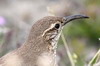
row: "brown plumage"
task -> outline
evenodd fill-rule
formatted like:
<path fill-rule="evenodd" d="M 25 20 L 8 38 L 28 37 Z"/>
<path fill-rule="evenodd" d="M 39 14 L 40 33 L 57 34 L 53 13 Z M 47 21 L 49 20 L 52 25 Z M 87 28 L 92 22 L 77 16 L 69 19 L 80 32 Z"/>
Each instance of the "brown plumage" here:
<path fill-rule="evenodd" d="M 28 37 L 28 38 L 23 45 L 19 48 L 9 53 L 1 58 L 0 59 L 0 66 L 56 66 L 56 62 L 55 58 L 56 52 L 57 42 L 59 38 L 62 28 L 62 26 L 63 26 L 68 22 L 75 19 L 85 18 L 89 18 L 87 16 L 79 15 L 73 15 L 75 16 L 65 17 L 57 17 L 51 16 L 45 17 L 42 19 L 38 21 L 33 25 Z"/>

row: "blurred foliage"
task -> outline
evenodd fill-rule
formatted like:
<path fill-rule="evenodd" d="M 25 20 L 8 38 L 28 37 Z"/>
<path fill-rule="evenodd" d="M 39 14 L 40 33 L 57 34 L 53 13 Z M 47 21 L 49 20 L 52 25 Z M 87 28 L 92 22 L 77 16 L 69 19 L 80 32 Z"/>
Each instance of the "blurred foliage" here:
<path fill-rule="evenodd" d="M 94 22 L 94 24 L 92 21 L 90 25 L 90 22 L 91 21 L 78 20 L 80 21 L 76 22 L 72 23 L 72 24 L 68 30 L 68 34 L 67 32 L 68 36 L 70 36 L 72 38 L 83 38 L 81 37 L 85 38 L 84 37 L 89 39 L 89 44 L 93 44 L 98 47 L 100 46 L 99 42 L 100 43 L 99 39 L 100 37 L 100 29 L 98 28 L 99 26 L 99 24 L 98 24 Z M 89 23 L 87 23 L 88 21 Z M 66 30 L 65 29 L 65 31 L 66 31 Z"/>
<path fill-rule="evenodd" d="M 100 0 L 95 0 L 97 1 L 93 0 L 86 0 L 87 5 L 92 5 L 90 4 L 94 5 L 92 4 L 99 5 L 100 5 Z"/>
<path fill-rule="evenodd" d="M 0 33 L 0 44 L 4 43 L 3 42 L 3 33 Z"/>
<path fill-rule="evenodd" d="M 88 66 L 99 66 L 100 64 L 100 48 L 98 51 L 89 63 Z"/>

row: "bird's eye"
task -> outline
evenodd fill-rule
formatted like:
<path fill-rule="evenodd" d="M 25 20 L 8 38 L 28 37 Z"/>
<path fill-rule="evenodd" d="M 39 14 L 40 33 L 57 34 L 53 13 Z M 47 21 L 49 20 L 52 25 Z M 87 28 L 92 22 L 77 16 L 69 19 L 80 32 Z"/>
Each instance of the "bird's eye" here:
<path fill-rule="evenodd" d="M 59 29 L 60 25 L 61 24 L 55 24 L 55 28 L 58 29 Z"/>

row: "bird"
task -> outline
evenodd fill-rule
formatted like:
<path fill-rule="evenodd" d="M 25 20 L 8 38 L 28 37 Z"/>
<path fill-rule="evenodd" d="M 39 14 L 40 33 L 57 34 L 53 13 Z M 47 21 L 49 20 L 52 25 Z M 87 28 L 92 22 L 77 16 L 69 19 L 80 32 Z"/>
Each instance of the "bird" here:
<path fill-rule="evenodd" d="M 34 23 L 30 31 L 29 35 L 26 40 L 23 44 L 22 46 L 17 49 L 16 49 L 13 51 L 12 51 L 0 58 L 0 66 L 57 66 L 56 57 L 56 53 L 57 43 L 61 34 L 63 28 L 67 23 L 77 19 L 89 18 L 89 17 L 85 15 L 80 15 L 80 14 L 78 15 L 73 15 L 62 17 L 52 16 L 48 16 L 44 17 L 41 19 Z"/>

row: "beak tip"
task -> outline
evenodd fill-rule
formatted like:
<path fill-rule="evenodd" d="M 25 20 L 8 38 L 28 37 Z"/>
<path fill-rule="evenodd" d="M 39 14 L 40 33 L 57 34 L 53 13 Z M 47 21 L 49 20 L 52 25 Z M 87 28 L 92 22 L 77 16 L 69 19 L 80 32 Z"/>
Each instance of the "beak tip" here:
<path fill-rule="evenodd" d="M 84 15 L 84 18 L 89 18 L 89 16 Z"/>

